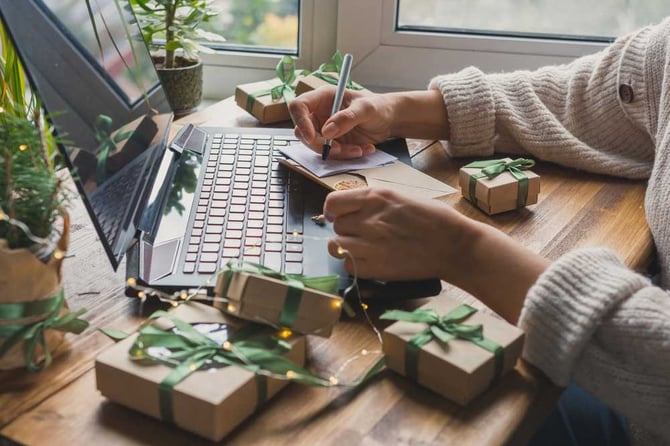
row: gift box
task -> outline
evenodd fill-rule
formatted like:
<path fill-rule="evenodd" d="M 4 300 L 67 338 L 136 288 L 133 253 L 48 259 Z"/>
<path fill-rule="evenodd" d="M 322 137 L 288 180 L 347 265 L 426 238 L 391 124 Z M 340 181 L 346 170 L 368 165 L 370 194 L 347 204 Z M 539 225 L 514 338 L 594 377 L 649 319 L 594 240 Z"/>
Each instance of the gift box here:
<path fill-rule="evenodd" d="M 331 86 L 336 86 L 339 78 L 339 73 L 333 72 L 329 72 L 323 73 L 317 72 L 301 78 L 299 78 L 295 91 L 297 96 L 324 86 L 333 85 Z M 352 90 L 369 92 L 370 91 L 355 83 L 351 83 L 347 88 Z"/>
<path fill-rule="evenodd" d="M 275 78 L 271 80 L 251 83 L 240 85 L 236 87 L 235 96 L 235 100 L 238 106 L 244 109 L 255 117 L 263 124 L 267 124 L 284 121 L 287 121 L 291 119 L 288 109 L 287 103 L 284 97 L 273 98 L 270 92 L 273 88 L 283 85 L 281 80 Z"/>
<path fill-rule="evenodd" d="M 295 68 L 295 61 L 289 56 L 284 56 L 279 62 L 276 68 L 277 78 L 265 81 L 250 83 L 237 86 L 235 93 L 236 104 L 253 115 L 263 124 L 267 124 L 284 121 L 291 119 L 287 104 L 296 96 L 295 92 L 296 84 L 301 76 L 308 73 Z"/>
<path fill-rule="evenodd" d="M 505 158 L 498 160 L 487 160 L 473 162 L 461 168 L 459 172 L 459 183 L 463 196 L 482 210 L 490 215 L 512 210 L 537 203 L 540 186 L 540 176 L 529 170 L 534 164 L 534 160 L 519 158 L 515 160 Z"/>
<path fill-rule="evenodd" d="M 160 312 L 154 322 L 118 343 L 98 356 L 95 363 L 97 387 L 103 395 L 113 401 L 151 416 L 173 423 L 179 427 L 216 441 L 220 440 L 286 385 L 288 381 L 273 378 L 236 365 L 221 366 L 221 361 L 234 360 L 240 353 L 250 361 L 270 353 L 252 346 L 253 335 L 273 339 L 274 330 L 227 316 L 211 306 L 195 303 L 181 305 L 170 313 Z M 276 340 L 285 346 L 283 357 L 295 363 L 295 370 L 300 370 L 305 358 L 305 337 L 293 337 L 285 341 Z M 189 340 L 202 338 L 202 334 L 206 335 L 204 346 L 191 355 L 180 356 L 184 361 L 173 365 L 175 357 L 168 357 L 166 349 L 181 345 L 191 348 L 200 344 Z M 191 327 L 201 334 L 192 335 Z"/>
<path fill-rule="evenodd" d="M 303 334 L 311 334 L 323 337 L 329 337 L 335 324 L 339 321 L 343 303 L 341 297 L 330 293 L 311 288 L 300 281 L 295 279 L 282 280 L 264 275 L 241 271 L 229 271 L 220 274 L 215 291 L 216 296 L 227 298 L 227 302 L 216 301 L 214 305 L 221 310 L 237 317 L 261 323 L 287 328 Z M 326 276 L 319 278 L 303 278 L 309 286 L 309 281 L 329 281 L 337 287 L 337 276 Z"/>
<path fill-rule="evenodd" d="M 497 381 L 500 377 L 513 368 L 522 349 L 523 333 L 520 329 L 492 315 L 488 315 L 458 301 L 446 298 L 442 298 L 411 312 L 392 310 L 385 313 L 380 318 L 397 321 L 383 331 L 383 347 L 388 367 L 458 404 L 465 405 Z"/>

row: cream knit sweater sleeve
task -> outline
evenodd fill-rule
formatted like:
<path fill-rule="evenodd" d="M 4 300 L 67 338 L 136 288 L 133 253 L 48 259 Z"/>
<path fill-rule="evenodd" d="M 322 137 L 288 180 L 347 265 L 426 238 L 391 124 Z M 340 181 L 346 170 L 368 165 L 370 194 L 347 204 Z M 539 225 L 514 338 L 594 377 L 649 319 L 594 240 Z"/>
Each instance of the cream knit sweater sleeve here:
<path fill-rule="evenodd" d="M 474 68 L 433 79 L 430 86 L 442 92 L 448 113 L 452 138 L 447 149 L 452 156 L 485 156 L 497 151 L 528 154 L 538 158 L 589 171 L 632 178 L 650 178 L 650 184 L 660 184 L 665 191 L 670 188 L 670 146 L 670 134 L 665 123 L 670 117 L 670 75 L 663 74 L 670 69 L 670 44 L 670 20 L 647 28 L 618 40 L 602 52 L 579 59 L 568 65 L 549 67 L 532 72 L 486 75 Z M 670 441 L 670 296 L 663 289 L 653 286 L 647 278 L 625 267 L 612 252 L 605 249 L 587 249 L 573 252 L 560 258 L 543 273 L 527 295 L 519 322 L 527 335 L 523 355 L 559 385 L 576 382 L 639 425 Z M 656 228 L 670 228 L 668 202 L 654 204 L 664 212 L 647 214 L 661 260 L 669 255 L 670 241 L 657 236 Z M 625 83 L 635 93 L 632 101 L 621 101 L 618 88 Z"/>

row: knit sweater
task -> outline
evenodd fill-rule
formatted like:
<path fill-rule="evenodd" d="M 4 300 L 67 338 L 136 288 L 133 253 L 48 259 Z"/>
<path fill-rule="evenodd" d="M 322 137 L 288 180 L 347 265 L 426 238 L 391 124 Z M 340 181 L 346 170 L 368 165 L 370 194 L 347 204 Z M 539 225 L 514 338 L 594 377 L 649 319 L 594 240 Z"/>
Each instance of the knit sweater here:
<path fill-rule="evenodd" d="M 614 253 L 606 249 L 580 249 L 562 256 L 546 270 L 528 292 L 518 324 L 527 333 L 523 357 L 539 368 L 555 383 L 562 386 L 575 382 L 624 415 L 633 423 L 670 443 L 670 296 L 666 290 L 670 287 L 670 130 L 667 125 L 670 118 L 670 18 L 658 25 L 645 28 L 619 39 L 601 52 L 580 58 L 569 64 L 528 71 L 487 75 L 472 66 L 458 73 L 434 78 L 429 87 L 441 90 L 448 113 L 451 137 L 446 151 L 453 156 L 487 156 L 497 152 L 525 154 L 566 166 L 597 173 L 636 179 L 648 179 L 645 203 L 646 216 L 656 247 L 661 271 L 660 286 L 653 285 L 648 278 L 627 268 Z"/>

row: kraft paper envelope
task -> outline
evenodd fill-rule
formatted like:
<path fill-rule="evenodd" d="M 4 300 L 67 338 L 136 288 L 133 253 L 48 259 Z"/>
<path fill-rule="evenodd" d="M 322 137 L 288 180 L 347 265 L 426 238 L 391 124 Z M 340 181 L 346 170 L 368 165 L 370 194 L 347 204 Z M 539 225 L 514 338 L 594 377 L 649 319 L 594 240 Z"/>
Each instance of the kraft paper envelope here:
<path fill-rule="evenodd" d="M 319 178 L 291 159 L 286 159 L 279 157 L 278 161 L 289 168 L 302 174 L 321 185 L 331 190 L 344 190 L 368 186 L 373 187 L 382 187 L 393 190 L 402 194 L 419 198 L 436 198 L 457 192 L 454 188 L 418 170 L 399 161 L 379 167 L 340 174 Z"/>

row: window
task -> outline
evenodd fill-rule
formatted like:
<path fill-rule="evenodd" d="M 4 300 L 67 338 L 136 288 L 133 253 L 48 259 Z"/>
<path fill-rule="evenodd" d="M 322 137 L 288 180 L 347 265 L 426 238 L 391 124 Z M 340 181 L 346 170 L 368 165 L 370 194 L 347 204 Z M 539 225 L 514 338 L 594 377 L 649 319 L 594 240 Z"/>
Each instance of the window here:
<path fill-rule="evenodd" d="M 221 12 L 207 23 L 204 29 L 221 35 L 226 38 L 225 44 L 214 44 L 213 47 L 221 49 L 234 49 L 250 51 L 271 52 L 297 55 L 299 44 L 298 40 L 299 30 L 299 0 L 215 0 L 213 4 Z"/>
<path fill-rule="evenodd" d="M 488 72 L 536 68 L 543 65 L 569 62 L 579 56 L 600 50 L 614 37 L 648 23 L 657 23 L 670 13 L 670 4 L 665 0 L 602 0 L 594 3 L 580 0 L 410 0 L 339 0 L 338 14 L 337 47 L 354 55 L 353 79 L 376 91 L 425 88 L 431 77 L 437 74 L 457 71 L 472 64 Z"/>
<path fill-rule="evenodd" d="M 228 40 L 222 44 L 213 44 L 217 54 L 201 54 L 205 67 L 204 97 L 213 99 L 224 98 L 233 94 L 236 85 L 268 79 L 275 76 L 275 68 L 279 59 L 278 54 L 290 54 L 296 57 L 296 63 L 299 68 L 311 69 L 330 58 L 334 52 L 337 21 L 337 2 L 320 0 L 216 0 L 216 4 L 222 12 L 210 24 L 210 30 L 221 34 Z"/>

